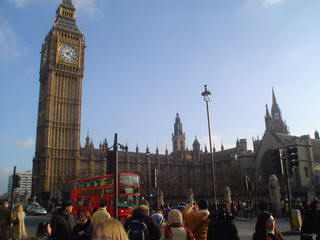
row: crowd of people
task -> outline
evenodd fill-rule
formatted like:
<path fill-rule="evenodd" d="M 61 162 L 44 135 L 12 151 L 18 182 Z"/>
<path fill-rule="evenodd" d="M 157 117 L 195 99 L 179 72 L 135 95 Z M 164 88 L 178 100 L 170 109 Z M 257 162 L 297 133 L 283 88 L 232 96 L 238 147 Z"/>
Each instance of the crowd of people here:
<path fill-rule="evenodd" d="M 236 216 L 235 210 L 233 204 L 219 204 L 214 211 L 209 211 L 210 207 L 207 201 L 203 199 L 195 203 L 193 203 L 180 210 L 176 209 L 160 209 L 150 212 L 149 204 L 142 204 L 133 209 L 131 216 L 122 222 L 110 216 L 104 203 L 91 215 L 87 210 L 79 210 L 77 218 L 72 214 L 73 206 L 69 203 L 64 204 L 52 212 L 52 218 L 50 222 L 41 222 L 38 226 L 36 238 L 27 238 L 24 220 L 25 216 L 22 205 L 16 204 L 12 212 L 9 208 L 8 202 L 4 201 L 0 210 L 0 224 L 1 230 L 0 240 L 5 240 L 9 239 L 16 240 L 32 239 L 45 240 L 49 239 L 56 240 L 170 240 L 239 240 L 238 231 L 234 221 Z M 254 232 L 252 236 L 252 240 L 283 240 L 284 238 L 277 228 L 274 216 L 269 211 L 261 211 L 257 218 Z M 320 240 L 320 202 L 314 201 L 307 207 L 301 231 L 301 240 Z"/>

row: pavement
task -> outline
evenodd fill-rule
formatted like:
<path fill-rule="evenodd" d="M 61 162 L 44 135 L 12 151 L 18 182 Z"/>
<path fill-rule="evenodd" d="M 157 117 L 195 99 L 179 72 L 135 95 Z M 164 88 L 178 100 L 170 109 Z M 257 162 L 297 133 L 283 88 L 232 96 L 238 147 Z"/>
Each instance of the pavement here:
<path fill-rule="evenodd" d="M 239 235 L 241 240 L 252 240 L 252 235 L 254 232 L 255 225 L 256 221 L 256 218 L 252 218 L 254 219 L 246 219 L 238 220 L 236 221 L 236 225 L 238 229 Z M 276 225 L 280 232 L 288 232 L 290 229 L 290 224 L 288 219 L 276 219 Z M 300 240 L 300 235 L 285 235 L 284 238 L 286 240 Z"/>
<path fill-rule="evenodd" d="M 252 219 L 241 219 L 236 221 L 236 225 L 238 229 L 239 235 L 241 240 L 252 240 L 252 235 L 254 232 L 255 225 L 256 221 L 256 217 Z M 46 216 L 26 216 L 25 222 L 27 231 L 29 237 L 36 236 L 37 226 L 41 221 L 50 221 L 51 217 L 50 213 Z M 290 225 L 288 220 L 286 219 L 277 219 L 276 222 L 278 228 L 281 232 L 285 232 L 290 230 Z M 300 236 L 298 235 L 286 235 L 288 236 L 284 236 L 285 240 L 300 240 Z"/>
<path fill-rule="evenodd" d="M 25 220 L 25 224 L 28 235 L 28 237 L 34 237 L 36 236 L 37 228 L 38 224 L 43 221 L 45 221 L 49 222 L 51 218 L 51 215 L 48 214 L 47 216 L 26 216 Z"/>

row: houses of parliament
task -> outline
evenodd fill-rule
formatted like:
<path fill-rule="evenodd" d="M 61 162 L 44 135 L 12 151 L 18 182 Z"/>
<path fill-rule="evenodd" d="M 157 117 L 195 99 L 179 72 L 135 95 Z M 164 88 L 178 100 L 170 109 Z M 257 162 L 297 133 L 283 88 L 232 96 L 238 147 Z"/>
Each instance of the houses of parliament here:
<path fill-rule="evenodd" d="M 104 175 L 107 167 L 105 157 L 109 147 L 106 139 L 96 148 L 88 135 L 86 138 L 84 147 L 80 145 L 82 80 L 84 72 L 85 45 L 84 36 L 77 26 L 75 14 L 76 10 L 71 0 L 63 0 L 56 11 L 56 17 L 51 29 L 42 43 L 39 83 L 40 81 L 35 155 L 33 162 L 32 192 L 38 199 L 47 200 L 51 198 L 63 198 L 70 191 L 73 180 L 77 178 Z M 150 153 L 148 148 L 140 150 L 138 145 L 134 151 L 125 150 L 119 153 L 119 172 L 139 173 L 141 185 L 141 194 L 145 197 L 148 193 L 148 184 L 154 169 L 158 169 L 158 187 L 167 201 L 181 201 L 186 200 L 188 191 L 192 188 L 195 198 L 212 198 L 211 159 L 206 147 L 201 148 L 199 141 L 195 138 L 191 149 L 186 149 L 186 142 L 180 117 L 177 112 L 175 119 L 172 140 L 173 150 L 170 154 L 166 148 L 165 154 L 160 154 L 158 148 L 154 153 Z M 263 152 L 266 147 L 263 139 L 253 139 L 254 151 L 248 150 L 246 138 L 237 140 L 234 148 L 224 149 L 223 145 L 220 150 L 214 150 L 214 159 L 216 170 L 216 189 L 218 197 L 222 197 L 224 190 L 227 186 L 231 189 L 233 196 L 240 196 L 243 190 L 239 183 L 244 175 L 254 180 L 257 176 L 257 171 L 265 160 Z M 279 132 L 288 136 L 289 132 L 281 117 L 280 109 L 273 94 L 272 116 L 266 116 L 266 131 L 275 134 Z M 256 156 L 262 159 L 257 166 Z"/>

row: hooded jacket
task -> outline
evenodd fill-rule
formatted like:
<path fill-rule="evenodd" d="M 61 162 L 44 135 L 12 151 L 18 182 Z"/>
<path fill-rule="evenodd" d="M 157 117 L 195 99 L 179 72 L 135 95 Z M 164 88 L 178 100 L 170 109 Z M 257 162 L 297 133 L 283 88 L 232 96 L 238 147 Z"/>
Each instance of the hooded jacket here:
<path fill-rule="evenodd" d="M 207 236 L 207 232 L 209 223 L 209 211 L 207 210 L 196 210 L 198 211 L 193 210 L 193 207 L 194 206 L 190 205 L 185 208 L 185 209 L 182 214 L 183 216 L 183 220 L 185 221 L 192 232 L 193 233 L 196 240 L 206 240 Z"/>

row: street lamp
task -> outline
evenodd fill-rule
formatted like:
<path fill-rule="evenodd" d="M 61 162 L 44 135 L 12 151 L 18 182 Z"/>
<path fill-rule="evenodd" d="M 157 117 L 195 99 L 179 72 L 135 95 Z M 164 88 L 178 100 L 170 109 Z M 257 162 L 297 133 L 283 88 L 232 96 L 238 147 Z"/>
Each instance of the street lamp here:
<path fill-rule="evenodd" d="M 213 157 L 212 144 L 211 137 L 211 133 L 210 120 L 208 103 L 210 102 L 210 98 L 211 92 L 207 90 L 207 85 L 204 85 L 205 89 L 202 93 L 203 98 L 206 104 L 207 117 L 208 125 L 209 139 L 210 151 L 211 165 L 212 169 L 212 173 L 213 193 L 213 197 L 215 210 L 217 210 L 217 204 L 216 193 L 215 174 L 215 167 Z"/>
<path fill-rule="evenodd" d="M 151 173 L 150 158 L 150 154 L 148 146 L 147 147 L 146 152 L 148 167 L 148 199 L 150 202 L 151 198 Z"/>

